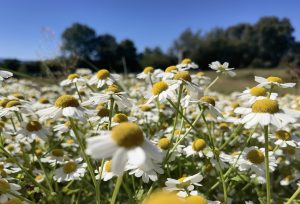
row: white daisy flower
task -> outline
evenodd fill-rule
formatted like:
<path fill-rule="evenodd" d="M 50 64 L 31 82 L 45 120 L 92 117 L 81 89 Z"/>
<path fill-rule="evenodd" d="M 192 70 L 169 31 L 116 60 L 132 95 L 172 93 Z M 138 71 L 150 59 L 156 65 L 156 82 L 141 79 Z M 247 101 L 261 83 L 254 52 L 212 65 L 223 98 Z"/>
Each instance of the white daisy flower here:
<path fill-rule="evenodd" d="M 44 109 L 50 107 L 51 105 L 48 99 L 49 98 L 44 97 L 40 97 L 36 102 L 32 104 L 32 109 L 35 111 L 42 109 Z"/>
<path fill-rule="evenodd" d="M 4 117 L 10 117 L 16 113 L 29 113 L 31 110 L 28 106 L 27 102 L 19 100 L 8 100 L 5 106 L 5 108 L 0 109 L 0 117 L 6 116 Z"/>
<path fill-rule="evenodd" d="M 93 76 L 91 78 L 88 82 L 89 85 L 96 85 L 98 89 L 99 88 L 105 85 L 112 85 L 112 84 L 120 79 L 120 75 L 116 74 L 112 74 L 106 69 L 101 69 Z"/>
<path fill-rule="evenodd" d="M 44 139 L 47 137 L 48 131 L 44 128 L 42 126 L 40 122 L 36 120 L 32 120 L 30 121 L 21 123 L 21 130 L 17 131 L 17 134 L 16 139 L 20 141 L 26 141 L 30 143 L 32 143 L 36 138 L 40 138 Z"/>
<path fill-rule="evenodd" d="M 163 188 L 164 190 L 169 191 L 175 191 L 179 192 L 176 194 L 181 197 L 186 197 L 190 195 L 188 193 L 192 192 L 194 190 L 195 186 L 203 186 L 198 182 L 201 182 L 203 179 L 202 175 L 199 173 L 192 176 L 187 177 L 183 177 L 177 180 L 171 178 L 167 178 L 167 180 L 165 183 L 166 187 Z"/>
<path fill-rule="evenodd" d="M 189 92 L 194 93 L 203 93 L 203 90 L 197 85 L 192 82 L 192 79 L 190 73 L 187 71 L 180 71 L 176 73 L 173 78 L 173 80 L 174 82 L 175 80 L 179 87 L 182 84 L 184 84 Z"/>
<path fill-rule="evenodd" d="M 246 171 L 250 170 L 259 176 L 264 176 L 265 174 L 265 156 L 264 152 L 265 152 L 264 148 L 259 148 L 255 146 L 251 146 L 253 147 L 246 147 L 244 151 L 242 152 L 241 156 L 238 160 L 237 162 L 238 168 L 240 171 Z M 270 172 L 274 171 L 276 166 L 277 166 L 276 160 L 274 155 L 273 152 L 269 152 L 269 166 Z"/>
<path fill-rule="evenodd" d="M 181 63 L 176 65 L 177 68 L 181 71 L 183 71 L 191 69 L 197 69 L 198 67 L 198 65 L 191 60 L 192 59 L 186 58 L 182 60 Z"/>
<path fill-rule="evenodd" d="M 129 122 L 123 122 L 113 128 L 111 132 L 106 131 L 100 136 L 92 137 L 87 139 L 87 154 L 91 155 L 92 158 L 97 159 L 112 157 L 112 164 L 111 166 L 112 172 L 118 175 L 122 174 L 124 170 L 128 161 L 131 164 L 138 166 L 142 165 L 148 160 L 145 158 L 149 157 L 157 161 L 162 161 L 162 155 L 159 151 L 148 139 L 144 137 L 144 134 L 140 127 L 137 124 Z"/>
<path fill-rule="evenodd" d="M 0 81 L 3 81 L 8 78 L 13 76 L 13 73 L 12 73 L 8 71 L 0 70 Z"/>
<path fill-rule="evenodd" d="M 209 158 L 212 158 L 214 156 L 213 153 L 210 148 L 206 147 L 206 143 L 205 140 L 201 139 L 196 139 L 190 145 L 183 149 L 188 158 L 189 157 L 193 155 L 197 155 L 201 158 L 205 156 Z"/>
<path fill-rule="evenodd" d="M 112 122 L 111 126 L 115 126 L 123 122 L 135 122 L 137 119 L 134 117 L 128 116 L 123 113 L 116 113 L 112 118 Z"/>
<path fill-rule="evenodd" d="M 268 88 L 268 89 L 272 87 L 273 86 L 277 86 L 283 88 L 290 88 L 295 86 L 297 84 L 295 83 L 283 83 L 283 80 L 279 77 L 271 76 L 267 78 L 256 76 L 255 77 L 255 81 L 259 83 L 260 84 L 256 86 L 263 87 Z"/>
<path fill-rule="evenodd" d="M 261 99 L 252 104 L 252 107 L 250 108 L 239 107 L 234 110 L 234 112 L 239 114 L 246 115 L 241 119 L 241 123 L 244 123 L 246 128 L 249 128 L 255 126 L 259 124 L 263 126 L 269 125 L 273 125 L 279 128 L 284 127 L 286 124 L 296 122 L 296 118 L 300 118 L 300 112 L 295 110 L 285 109 L 280 109 L 277 101 L 272 99 L 264 98 L 266 99 Z"/>
<path fill-rule="evenodd" d="M 77 99 L 74 97 L 70 95 L 61 95 L 63 96 L 58 97 L 56 101 L 55 100 L 55 105 L 49 108 L 43 109 L 36 112 L 41 118 L 39 118 L 43 121 L 49 118 L 54 119 L 54 120 L 59 118 L 63 116 L 83 120 L 85 120 L 85 116 L 88 112 L 87 110 L 81 107 Z"/>
<path fill-rule="evenodd" d="M 164 102 L 168 99 L 171 99 L 175 97 L 175 91 L 178 87 L 179 85 L 173 81 L 161 81 L 154 83 L 151 90 L 151 94 L 148 94 L 144 97 L 149 99 L 148 100 L 146 104 L 148 104 L 157 99 L 158 99 L 159 102 Z"/>
<path fill-rule="evenodd" d="M 201 99 L 195 100 L 191 99 L 190 103 L 200 103 L 203 107 L 207 109 L 212 116 L 216 119 L 221 118 L 223 118 L 223 116 L 221 112 L 216 106 L 216 102 L 214 98 L 215 97 L 208 96 L 204 96 L 200 98 Z"/>
<path fill-rule="evenodd" d="M 132 104 L 128 98 L 128 95 L 124 92 L 120 91 L 119 87 L 116 85 L 112 84 L 106 90 L 105 89 L 106 93 L 93 93 L 93 96 L 87 101 L 86 101 L 82 104 L 83 106 L 94 105 L 101 103 L 106 103 L 110 103 L 111 99 L 113 99 L 120 109 L 130 109 L 132 106 Z M 110 104 L 108 104 L 109 107 Z"/>
<path fill-rule="evenodd" d="M 274 142 L 274 144 L 284 148 L 285 147 L 290 146 L 295 147 L 299 147 L 300 145 L 300 138 L 295 135 L 291 135 L 288 131 L 284 130 L 278 130 L 272 135 L 270 135 L 272 139 L 273 139 L 277 140 Z"/>
<path fill-rule="evenodd" d="M 106 161 L 104 164 L 103 170 L 102 172 L 101 179 L 103 179 L 103 181 L 107 181 L 111 179 L 115 176 L 117 175 L 115 174 L 111 171 L 111 166 L 112 160 L 108 160 L 110 161 Z M 96 179 L 99 180 L 100 178 L 101 165 L 98 169 L 98 170 L 95 171 L 96 175 Z"/>
<path fill-rule="evenodd" d="M 165 69 L 165 71 L 158 74 L 157 77 L 162 79 L 163 80 L 169 80 L 173 79 L 174 75 L 178 72 L 178 68 L 177 67 L 173 65 L 174 66 L 170 66 Z"/>
<path fill-rule="evenodd" d="M 268 91 L 264 87 L 260 87 L 256 86 L 250 89 L 247 89 L 244 91 L 239 96 L 240 99 L 246 102 L 246 105 L 252 105 L 256 100 L 266 98 L 268 95 Z M 276 93 L 271 93 L 271 94 L 269 98 L 274 100 L 276 99 L 278 94 Z"/>
<path fill-rule="evenodd" d="M 209 65 L 210 68 L 214 70 L 218 73 L 224 74 L 228 74 L 229 76 L 233 77 L 237 74 L 231 70 L 234 70 L 234 68 L 229 68 L 229 64 L 228 62 L 224 62 L 222 65 L 219 61 L 215 61 L 210 64 Z"/>
<path fill-rule="evenodd" d="M 79 158 L 75 160 L 71 160 L 64 162 L 63 166 L 55 170 L 55 175 L 54 173 L 53 179 L 58 182 L 63 182 L 75 180 L 81 180 L 82 177 L 84 177 L 86 170 L 87 164 L 85 163 L 81 163 L 83 159 Z"/>
<path fill-rule="evenodd" d="M 151 80 L 152 82 L 156 80 L 159 74 L 162 73 L 162 70 L 158 69 L 154 69 L 153 67 L 149 66 L 147 67 L 145 67 L 143 71 L 144 72 L 139 73 L 137 76 L 138 79 L 146 79 L 144 80 L 149 81 L 150 79 L 151 76 Z"/>
<path fill-rule="evenodd" d="M 0 178 L 0 188 L 5 190 L 9 191 L 18 195 L 20 195 L 22 194 L 17 191 L 21 189 L 21 186 L 17 184 L 13 183 L 9 183 L 8 180 L 4 179 L 5 178 Z M 13 195 L 6 193 L 0 193 L 0 203 L 4 203 L 8 201 L 9 199 L 13 199 L 14 197 Z"/>
<path fill-rule="evenodd" d="M 196 74 L 192 75 L 192 82 L 194 82 L 194 83 L 199 85 L 200 86 L 204 86 L 209 84 L 211 80 L 211 78 L 204 75 L 206 74 L 203 72 L 197 72 Z"/>
<path fill-rule="evenodd" d="M 51 166 L 55 166 L 57 164 L 63 164 L 65 159 L 65 153 L 63 149 L 61 149 L 55 148 L 57 149 L 52 149 L 50 152 L 45 155 L 45 157 L 41 158 L 41 162 L 45 163 L 49 163 Z"/>
<path fill-rule="evenodd" d="M 60 86 L 67 86 L 75 84 L 81 85 L 87 82 L 86 81 L 86 80 L 80 76 L 81 75 L 74 73 L 76 74 L 72 74 L 68 75 L 67 79 L 66 79 L 62 81 L 61 80 Z"/>

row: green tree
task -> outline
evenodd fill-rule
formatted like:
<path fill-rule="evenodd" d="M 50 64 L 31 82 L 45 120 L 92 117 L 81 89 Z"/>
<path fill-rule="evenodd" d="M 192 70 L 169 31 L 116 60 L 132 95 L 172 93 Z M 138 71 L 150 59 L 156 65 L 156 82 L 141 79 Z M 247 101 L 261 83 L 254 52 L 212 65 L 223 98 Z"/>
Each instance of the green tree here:
<path fill-rule="evenodd" d="M 96 37 L 96 33 L 95 30 L 85 25 L 79 23 L 75 23 L 63 31 L 62 35 L 62 43 L 61 50 L 62 50 L 64 54 L 71 55 L 76 55 L 83 58 L 91 58 L 94 50 L 94 43 L 93 43 Z"/>

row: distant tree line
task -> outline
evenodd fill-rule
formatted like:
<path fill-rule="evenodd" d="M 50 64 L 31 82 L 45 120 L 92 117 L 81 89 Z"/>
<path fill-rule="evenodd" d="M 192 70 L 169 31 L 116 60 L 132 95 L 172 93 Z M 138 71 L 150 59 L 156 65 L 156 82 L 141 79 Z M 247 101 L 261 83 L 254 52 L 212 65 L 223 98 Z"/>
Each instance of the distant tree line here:
<path fill-rule="evenodd" d="M 268 17 L 264 17 L 254 24 L 242 23 L 226 28 L 216 28 L 206 33 L 199 31 L 194 32 L 190 29 L 185 30 L 181 34 L 173 43 L 167 52 L 163 52 L 159 47 L 150 48 L 146 48 L 139 54 L 133 41 L 128 38 L 118 42 L 113 35 L 105 34 L 98 35 L 94 29 L 84 24 L 76 23 L 65 29 L 62 36 L 61 56 L 52 60 L 29 62 L 23 62 L 13 59 L 1 60 L 0 67 L 13 69 L 35 75 L 47 75 L 50 73 L 70 72 L 77 67 L 88 67 L 96 70 L 99 68 L 106 68 L 118 72 L 139 72 L 144 66 L 151 66 L 163 69 L 170 65 L 174 65 L 183 58 L 188 57 L 193 59 L 201 68 L 206 69 L 209 63 L 216 60 L 223 61 L 229 61 L 232 66 L 240 68 L 249 67 L 257 67 L 261 68 L 276 67 L 282 65 L 290 65 L 296 67 L 300 67 L 300 42 L 296 41 L 293 35 L 294 29 L 288 18 Z"/>

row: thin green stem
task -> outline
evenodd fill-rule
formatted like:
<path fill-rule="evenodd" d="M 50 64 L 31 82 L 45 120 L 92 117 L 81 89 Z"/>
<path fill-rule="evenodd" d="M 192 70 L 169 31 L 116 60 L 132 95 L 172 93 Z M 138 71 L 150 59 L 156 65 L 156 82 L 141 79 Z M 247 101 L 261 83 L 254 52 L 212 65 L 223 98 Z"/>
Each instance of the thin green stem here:
<path fill-rule="evenodd" d="M 114 189 L 113 194 L 111 198 L 110 204 L 115 204 L 118 193 L 123 180 L 123 175 L 119 176 L 118 176 L 116 184 Z"/>
<path fill-rule="evenodd" d="M 264 130 L 265 146 L 265 173 L 266 179 L 267 201 L 266 203 L 269 204 L 271 203 L 271 187 L 270 180 L 269 163 L 269 143 L 268 126 L 264 126 Z"/>
<path fill-rule="evenodd" d="M 211 87 L 216 83 L 219 78 L 219 76 L 217 76 L 205 89 L 204 93 Z"/>
<path fill-rule="evenodd" d="M 289 199 L 286 203 L 287 204 L 292 204 L 292 203 L 300 193 L 300 185 L 298 188 L 294 193 Z"/>
<path fill-rule="evenodd" d="M 87 164 L 88 169 L 94 185 L 96 193 L 96 203 L 99 204 L 100 204 L 100 189 L 96 180 L 94 172 L 94 169 L 90 161 L 90 160 L 87 155 L 86 155 L 84 146 L 82 141 L 77 131 L 75 123 L 72 118 L 69 118 L 71 125 L 72 129 L 77 140 L 79 144 L 80 149 L 84 159 Z"/>

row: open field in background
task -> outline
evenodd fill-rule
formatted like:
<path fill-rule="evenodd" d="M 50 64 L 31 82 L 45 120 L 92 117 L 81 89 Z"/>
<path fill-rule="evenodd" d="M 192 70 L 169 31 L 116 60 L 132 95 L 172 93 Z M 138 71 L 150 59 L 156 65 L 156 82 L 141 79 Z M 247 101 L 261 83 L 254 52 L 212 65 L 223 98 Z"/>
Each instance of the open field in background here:
<path fill-rule="evenodd" d="M 264 69 L 260 68 L 248 68 L 244 69 L 234 70 L 237 74 L 234 78 L 222 75 L 219 79 L 211 89 L 211 90 L 219 92 L 223 94 L 229 94 L 233 92 L 239 92 L 243 91 L 247 87 L 251 87 L 257 84 L 254 80 L 254 76 L 263 76 L 261 77 L 276 76 L 281 77 L 286 82 L 297 82 L 291 76 L 288 72 L 288 69 L 280 68 Z M 55 78 L 53 77 L 43 78 L 37 77 L 28 77 L 28 76 L 24 78 L 35 81 L 38 83 L 45 84 L 59 84 L 59 82 L 68 76 L 63 76 Z M 278 90 L 279 93 L 300 94 L 300 79 L 299 77 L 298 82 L 296 87 L 283 90 Z M 213 81 L 217 75 L 217 73 L 213 71 L 205 71 L 205 74 L 210 77 Z"/>
<path fill-rule="evenodd" d="M 235 91 L 241 92 L 242 91 L 247 87 L 251 87 L 256 85 L 257 84 L 254 80 L 254 76 L 263 76 L 261 77 L 276 76 L 281 77 L 284 81 L 289 82 L 297 82 L 294 80 L 292 80 L 290 75 L 288 74 L 287 69 L 280 68 L 268 69 L 250 68 L 246 68 L 248 69 L 244 69 L 236 70 L 237 76 L 233 77 L 234 78 L 227 76 L 222 76 L 211 89 L 211 90 L 219 92 L 225 94 L 229 94 Z M 295 94 L 300 94 L 300 88 L 299 83 L 297 87 L 289 89 L 281 90 L 278 91 L 280 92 Z M 208 71 L 207 70 L 206 75 L 212 78 L 212 80 L 218 75 L 214 72 L 212 71 Z M 299 82 L 300 79 L 298 79 L 298 83 Z"/>

